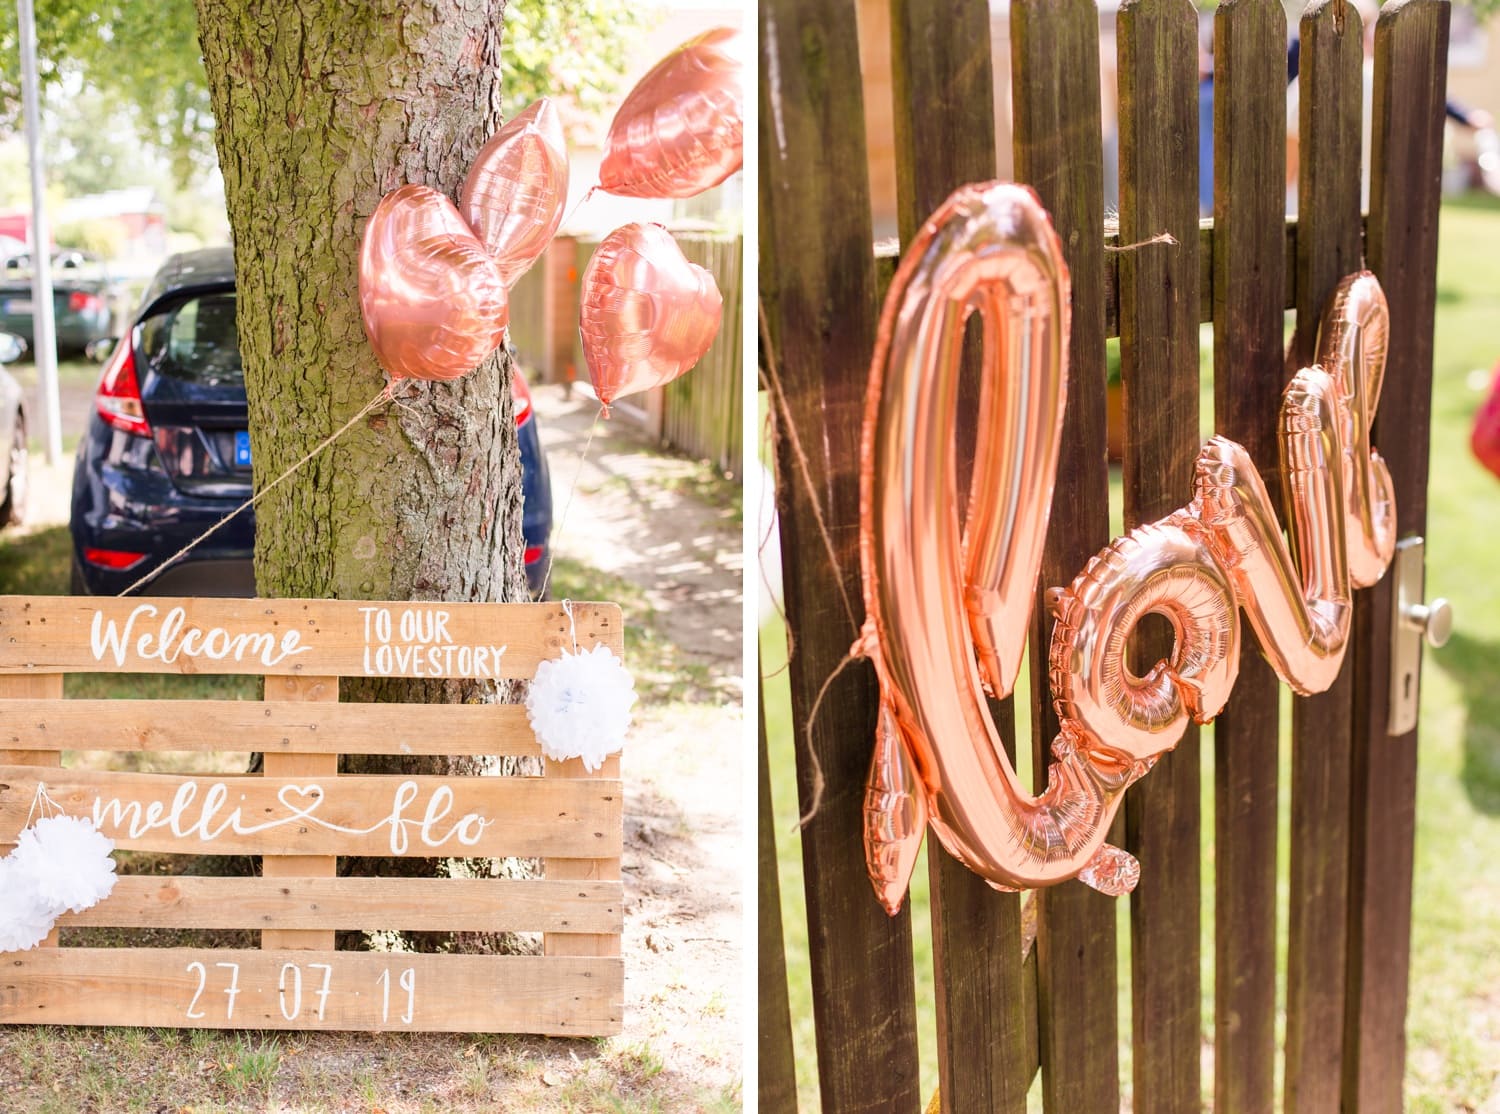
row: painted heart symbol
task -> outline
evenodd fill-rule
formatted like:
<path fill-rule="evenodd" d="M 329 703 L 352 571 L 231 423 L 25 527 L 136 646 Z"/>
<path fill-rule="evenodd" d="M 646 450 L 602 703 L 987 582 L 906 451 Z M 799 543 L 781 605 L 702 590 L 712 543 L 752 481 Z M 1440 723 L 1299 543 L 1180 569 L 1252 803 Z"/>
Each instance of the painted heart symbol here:
<path fill-rule="evenodd" d="M 324 792 L 321 786 L 317 785 L 302 786 L 289 784 L 281 787 L 277 795 L 279 802 L 294 814 L 290 819 L 307 818 L 317 809 L 324 797 Z M 293 797 L 299 798 L 303 803 L 298 803 L 292 800 Z"/>
<path fill-rule="evenodd" d="M 619 397 L 665 384 L 689 371 L 710 346 L 720 327 L 723 301 L 711 272 L 687 260 L 673 238 L 662 225 L 635 223 L 615 230 L 598 246 L 584 273 L 581 292 L 580 332 L 588 369 L 596 394 L 606 407 Z"/>
<path fill-rule="evenodd" d="M 427 187 L 406 184 L 383 197 L 364 230 L 359 267 L 360 301 L 366 333 L 382 367 L 394 378 L 452 380 L 467 374 L 501 343 L 508 318 L 507 293 L 495 263 L 446 196 Z"/>
<path fill-rule="evenodd" d="M 549 99 L 541 98 L 506 124 L 483 146 L 464 181 L 458 209 L 491 254 L 507 289 L 529 268 L 551 240 L 561 223 L 569 176 L 566 146 L 560 117 Z"/>

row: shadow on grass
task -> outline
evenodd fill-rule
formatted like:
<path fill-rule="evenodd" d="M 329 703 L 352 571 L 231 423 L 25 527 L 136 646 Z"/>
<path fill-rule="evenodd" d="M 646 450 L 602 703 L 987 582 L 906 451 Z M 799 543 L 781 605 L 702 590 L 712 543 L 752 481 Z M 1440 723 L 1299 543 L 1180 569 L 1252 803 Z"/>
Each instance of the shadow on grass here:
<path fill-rule="evenodd" d="M 1475 808 L 1487 815 L 1500 815 L 1500 642 L 1486 640 L 1461 631 L 1455 631 L 1438 655 L 1437 665 L 1460 686 L 1466 711 L 1461 782 Z"/>
<path fill-rule="evenodd" d="M 62 595 L 68 593 L 72 554 L 70 534 L 66 526 L 59 525 L 28 532 L 8 531 L 0 537 L 0 591 L 9 594 L 36 595 Z"/>

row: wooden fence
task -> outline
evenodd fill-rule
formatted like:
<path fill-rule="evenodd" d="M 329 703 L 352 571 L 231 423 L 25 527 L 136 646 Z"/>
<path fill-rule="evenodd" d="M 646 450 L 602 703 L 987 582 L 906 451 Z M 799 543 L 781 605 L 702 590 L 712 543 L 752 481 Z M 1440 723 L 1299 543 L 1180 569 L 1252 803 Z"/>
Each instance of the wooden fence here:
<path fill-rule="evenodd" d="M 1395 479 L 1400 537 L 1425 530 L 1439 175 L 1449 10 L 1446 0 L 1387 3 L 1376 28 L 1369 217 L 1361 217 L 1362 26 L 1345 0 L 1317 0 L 1301 18 L 1299 220 L 1285 226 L 1287 23 L 1278 0 L 1226 0 L 1215 13 L 1214 222 L 1199 230 L 1197 13 L 1189 0 L 1132 0 L 1119 10 L 1120 244 L 1169 233 L 1177 243 L 1110 251 L 1103 217 L 1098 15 L 1092 0 L 1011 0 L 1013 167 L 1053 215 L 1072 275 L 1073 317 L 1063 449 L 1038 591 L 1066 583 L 1109 539 L 1105 419 L 1105 338 L 1121 337 L 1127 437 L 1122 475 L 1127 529 L 1184 504 L 1199 443 L 1198 322 L 1213 321 L 1214 426 L 1246 446 L 1272 491 L 1279 489 L 1276 420 L 1282 388 L 1311 343 L 1319 311 L 1339 279 L 1368 265 L 1391 303 L 1389 366 L 1374 438 Z M 1223 1111 L 1400 1111 L 1412 890 L 1416 733 L 1386 733 L 1393 575 L 1357 594 L 1354 634 L 1341 679 L 1327 694 L 1293 701 L 1286 1035 L 1277 1049 L 1278 681 L 1258 655 L 1246 653 L 1232 700 L 1215 725 L 1213 830 L 1202 830 L 1196 730 L 1128 793 L 1118 841 L 1140 858 L 1142 874 L 1129 906 L 1131 1103 L 1135 1112 L 1200 1109 L 1204 1044 L 1213 1044 L 1213 1108 Z M 840 599 L 859 601 L 859 432 L 883 277 L 873 253 L 854 0 L 765 0 L 761 5 L 761 292 L 775 382 L 806 458 L 807 484 L 789 438 L 778 439 L 778 490 L 801 806 L 812 804 L 816 759 L 827 789 L 802 836 L 819 1087 L 825 1111 L 920 1109 L 910 914 L 887 918 L 866 882 L 860 836 L 862 792 L 878 710 L 873 670 L 851 665 L 830 682 L 811 728 L 810 709 L 857 635 Z M 1073 1114 L 1121 1108 L 1116 903 L 1074 882 L 1020 897 L 995 892 L 928 840 L 941 1109 L 1021 1112 L 1038 1070 L 1045 1110 Z M 890 10 L 901 241 L 957 186 L 994 177 L 996 158 L 988 5 L 984 0 L 895 0 Z M 779 948 L 780 924 L 762 924 L 760 1057 L 762 1109 L 791 1109 L 793 1056 L 783 968 L 763 953 Z M 1040 781 L 1057 724 L 1042 672 L 1049 623 L 1039 595 L 1031 632 L 1031 750 Z M 1202 839 L 1214 843 L 1214 1025 L 1201 1032 L 1200 861 Z M 762 895 L 777 893 L 773 859 L 762 842 Z M 1017 743 L 1008 701 L 995 717 L 1012 752 Z M 1283 347 L 1284 308 L 1296 309 L 1291 361 Z M 1284 1058 L 1284 1092 L 1274 1093 L 1278 1054 Z"/>
<path fill-rule="evenodd" d="M 520 1032 L 575 1036 L 617 1034 L 622 1024 L 622 800 L 617 757 L 591 775 L 578 760 L 545 763 L 543 776 L 338 776 L 339 754 L 542 756 L 523 708 L 512 705 L 339 704 L 339 675 L 529 678 L 575 636 L 558 605 L 373 603 L 356 601 L 2 597 L 0 606 L 0 854 L 9 851 L 39 798 L 38 787 L 70 816 L 92 817 L 121 850 L 183 855 L 259 855 L 259 877 L 124 875 L 104 902 L 61 920 L 61 927 L 260 930 L 261 948 L 101 947 L 46 946 L 4 956 L 0 968 L 0 1022 L 217 1028 Z M 74 672 L 264 674 L 265 702 L 62 699 L 63 675 Z M 334 951 L 336 930 L 542 933 L 541 955 L 454 955 Z M 537 857 L 545 875 L 538 879 L 337 877 L 337 856 Z M 69 768 L 63 751 L 127 752 L 257 751 L 264 755 L 262 775 L 185 776 Z M 623 650 L 620 611 L 613 604 L 573 605 L 578 644 Z"/>
<path fill-rule="evenodd" d="M 741 236 L 684 229 L 673 233 L 686 258 L 712 272 L 723 298 L 723 317 L 719 335 L 692 371 L 667 386 L 622 399 L 613 409 L 620 419 L 637 423 L 654 441 L 695 458 L 710 460 L 723 475 L 738 475 L 742 466 L 743 345 L 741 340 L 743 240 Z M 561 237 L 518 283 L 511 296 L 511 339 L 522 362 L 545 382 L 568 382 L 588 377 L 577 329 L 579 281 L 598 241 Z"/>

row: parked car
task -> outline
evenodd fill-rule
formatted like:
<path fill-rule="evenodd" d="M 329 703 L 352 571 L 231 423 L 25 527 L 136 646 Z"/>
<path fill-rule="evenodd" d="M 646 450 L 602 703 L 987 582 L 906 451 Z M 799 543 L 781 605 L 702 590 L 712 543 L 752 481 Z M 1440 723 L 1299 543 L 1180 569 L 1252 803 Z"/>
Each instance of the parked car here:
<path fill-rule="evenodd" d="M 26 514 L 29 489 L 29 458 L 27 444 L 27 424 L 23 388 L 3 366 L 17 360 L 27 348 L 24 339 L 12 333 L 0 332 L 0 461 L 4 461 L 0 477 L 0 526 L 23 523 Z"/>
<path fill-rule="evenodd" d="M 230 249 L 219 248 L 171 256 L 151 282 L 128 332 L 109 354 L 95 394 L 95 408 L 77 451 L 71 511 L 74 594 L 118 595 L 250 497 L 252 484 L 248 411 L 237 336 L 234 267 Z M 245 512 L 158 576 L 141 591 L 159 595 L 254 596 L 253 512 Z M 533 592 L 539 591 L 546 567 L 552 516 L 550 480 L 527 385 L 518 372 L 514 384 L 524 495 L 523 531 L 527 577 Z"/>
<path fill-rule="evenodd" d="M 55 329 L 58 351 L 63 354 L 83 354 L 91 343 L 109 337 L 113 331 L 109 304 L 111 280 L 100 259 L 79 251 L 62 251 L 52 258 L 52 274 Z M 0 285 L 0 329 L 22 337 L 30 347 L 34 345 L 32 273 L 30 255 L 22 254 L 6 258 Z"/>

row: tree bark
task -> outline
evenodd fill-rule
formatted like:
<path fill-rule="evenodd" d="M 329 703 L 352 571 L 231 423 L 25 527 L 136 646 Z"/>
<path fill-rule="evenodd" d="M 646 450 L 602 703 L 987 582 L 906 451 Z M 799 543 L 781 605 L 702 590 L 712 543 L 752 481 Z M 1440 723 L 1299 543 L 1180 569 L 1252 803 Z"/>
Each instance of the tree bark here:
<path fill-rule="evenodd" d="M 257 490 L 295 464 L 369 402 L 386 383 L 363 332 L 358 296 L 358 254 L 363 227 L 383 194 L 404 183 L 428 184 L 454 199 L 475 154 L 500 123 L 500 49 L 505 0 L 375 0 L 350 5 L 338 0 L 196 0 L 200 39 L 217 126 L 216 138 L 236 256 L 238 317 Z M 458 382 L 401 385 L 402 403 L 375 409 L 257 506 L 256 577 L 260 596 L 471 601 L 525 600 L 519 459 L 510 388 L 511 363 L 502 350 Z M 342 700 L 471 701 L 495 698 L 490 686 L 473 683 L 345 679 Z M 402 772 L 478 772 L 472 764 L 437 758 L 437 766 L 402 760 Z M 344 758 L 345 770 L 392 772 L 385 760 Z M 431 868 L 425 859 L 380 866 L 387 873 Z"/>

